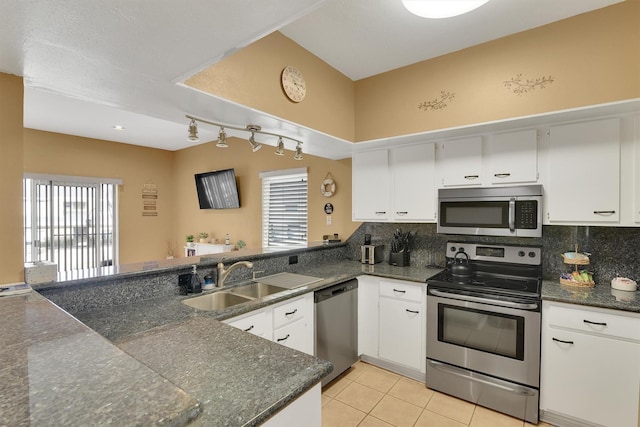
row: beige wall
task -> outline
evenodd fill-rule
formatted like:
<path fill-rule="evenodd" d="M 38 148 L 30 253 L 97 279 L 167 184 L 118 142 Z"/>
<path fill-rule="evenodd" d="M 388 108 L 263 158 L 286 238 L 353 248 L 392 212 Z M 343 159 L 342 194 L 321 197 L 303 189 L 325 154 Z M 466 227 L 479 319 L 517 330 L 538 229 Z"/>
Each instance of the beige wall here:
<path fill-rule="evenodd" d="M 119 214 L 120 262 L 124 264 L 151 260 L 164 259 L 167 255 L 167 246 L 172 237 L 173 173 L 173 152 L 41 131 L 24 129 L 24 173 L 34 173 L 122 179 L 123 183 L 118 192 Z M 158 217 L 143 217 L 142 189 L 145 183 L 155 184 L 158 192 L 157 208 Z M 176 248 L 179 243 L 174 241 Z"/>
<path fill-rule="evenodd" d="M 19 282 L 23 280 L 23 255 L 22 210 L 22 166 L 23 152 L 22 148 L 23 130 L 23 83 L 22 78 L 0 73 L 0 198 L 1 202 L 0 211 L 0 234 L 2 241 L 0 248 L 0 284 Z"/>
<path fill-rule="evenodd" d="M 228 149 L 217 148 L 214 143 L 207 143 L 175 152 L 175 172 L 174 179 L 177 190 L 174 198 L 175 226 L 175 238 L 180 240 L 182 249 L 185 235 L 205 232 L 222 242 L 226 233 L 229 233 L 233 243 L 243 239 L 250 248 L 261 248 L 261 183 L 258 172 L 264 171 L 307 167 L 309 179 L 308 209 L 309 229 L 309 242 L 321 240 L 323 235 L 337 233 L 343 238 L 349 237 L 359 224 L 351 222 L 351 160 L 333 161 L 305 154 L 302 161 L 293 160 L 293 153 L 287 150 L 285 156 L 273 155 L 274 147 L 266 146 L 253 154 L 246 140 L 230 138 Z M 240 209 L 214 210 L 199 210 L 193 174 L 234 167 L 239 187 L 241 205 Z M 329 172 L 337 184 L 337 190 L 333 197 L 327 198 L 320 193 L 321 183 Z M 329 202 L 335 206 L 331 225 L 327 225 L 323 206 Z"/>
<path fill-rule="evenodd" d="M 360 141 L 497 120 L 640 97 L 640 1 L 627 1 L 622 3 L 426 61 L 356 82 L 356 139 Z M 517 95 L 507 89 L 503 83 L 519 74 L 526 80 L 552 76 L 553 82 L 544 88 L 538 88 L 528 93 Z M 419 103 L 439 98 L 441 91 L 455 92 L 455 97 L 445 109 L 424 111 L 418 108 Z"/>
<path fill-rule="evenodd" d="M 292 121 L 350 141 L 354 140 L 354 86 L 351 80 L 280 33 L 275 32 L 197 74 L 186 81 L 187 85 Z M 298 68 L 304 76 L 307 87 L 306 99 L 299 103 L 293 103 L 286 98 L 281 87 L 281 72 L 288 64 Z"/>

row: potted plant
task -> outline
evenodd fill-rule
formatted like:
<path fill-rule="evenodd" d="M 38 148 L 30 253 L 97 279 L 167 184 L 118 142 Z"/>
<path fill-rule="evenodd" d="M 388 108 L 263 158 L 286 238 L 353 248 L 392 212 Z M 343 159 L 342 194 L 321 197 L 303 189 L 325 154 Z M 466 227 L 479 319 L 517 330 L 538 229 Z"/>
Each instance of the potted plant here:
<path fill-rule="evenodd" d="M 199 233 L 200 243 L 207 243 L 207 239 L 209 236 L 210 235 L 206 232 L 201 232 Z"/>
<path fill-rule="evenodd" d="M 186 237 L 187 247 L 193 247 L 194 245 L 194 235 L 190 234 L 189 233 Z"/>

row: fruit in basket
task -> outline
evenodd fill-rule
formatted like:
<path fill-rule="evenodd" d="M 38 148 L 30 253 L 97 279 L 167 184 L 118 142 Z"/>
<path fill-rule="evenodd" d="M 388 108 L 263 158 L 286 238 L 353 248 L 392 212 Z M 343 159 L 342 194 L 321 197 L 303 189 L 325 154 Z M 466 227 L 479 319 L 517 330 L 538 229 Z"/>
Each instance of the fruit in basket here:
<path fill-rule="evenodd" d="M 588 272 L 584 270 L 583 269 L 580 273 L 580 275 L 582 279 L 582 281 L 586 282 L 590 282 L 592 281 L 590 276 Z"/>
<path fill-rule="evenodd" d="M 572 274 L 573 279 L 578 282 L 582 282 L 584 281 L 580 273 L 576 271 L 575 270 Z"/>

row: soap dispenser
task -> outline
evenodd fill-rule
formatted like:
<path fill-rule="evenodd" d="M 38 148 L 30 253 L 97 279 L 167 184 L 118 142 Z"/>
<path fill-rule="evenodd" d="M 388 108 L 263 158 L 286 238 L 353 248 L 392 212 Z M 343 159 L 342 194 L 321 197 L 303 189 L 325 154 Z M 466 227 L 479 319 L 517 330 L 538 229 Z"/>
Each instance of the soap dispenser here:
<path fill-rule="evenodd" d="M 196 265 L 192 265 L 192 269 L 191 278 L 189 285 L 188 292 L 191 293 L 201 293 L 202 291 L 202 284 L 200 279 L 196 271 Z"/>

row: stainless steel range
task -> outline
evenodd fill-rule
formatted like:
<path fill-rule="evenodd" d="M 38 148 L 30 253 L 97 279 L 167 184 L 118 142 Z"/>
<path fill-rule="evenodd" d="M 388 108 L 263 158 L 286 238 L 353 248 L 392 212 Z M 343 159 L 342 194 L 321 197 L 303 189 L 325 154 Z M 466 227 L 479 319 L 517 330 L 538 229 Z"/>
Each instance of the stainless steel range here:
<path fill-rule="evenodd" d="M 541 247 L 535 247 L 449 242 L 447 246 L 447 269 L 427 282 L 427 366 L 426 383 L 428 387 L 510 415 L 534 423 L 538 423 L 540 348 L 541 299 Z"/>

